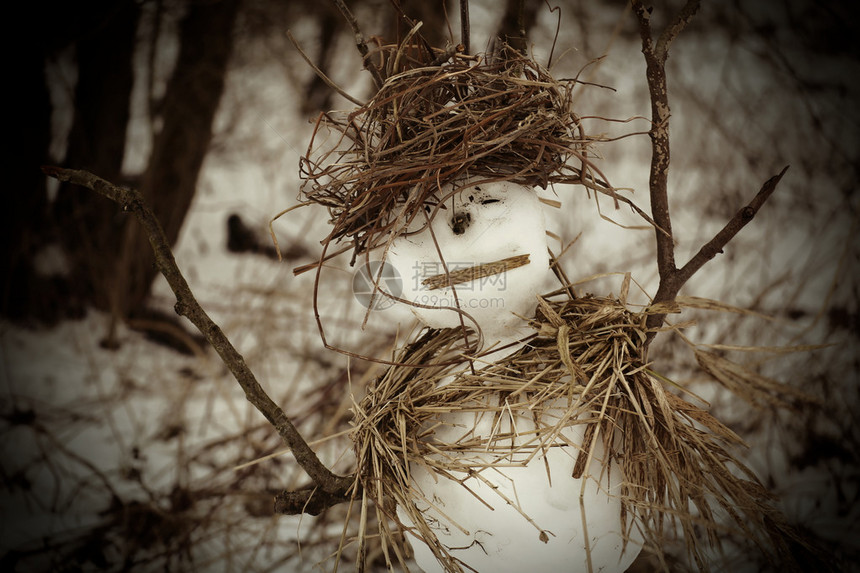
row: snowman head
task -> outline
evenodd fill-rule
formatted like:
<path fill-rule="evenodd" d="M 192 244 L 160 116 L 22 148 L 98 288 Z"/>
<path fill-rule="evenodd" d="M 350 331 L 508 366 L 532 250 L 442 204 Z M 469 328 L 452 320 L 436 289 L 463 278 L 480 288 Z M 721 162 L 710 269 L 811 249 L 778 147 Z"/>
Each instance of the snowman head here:
<path fill-rule="evenodd" d="M 509 182 L 467 184 L 459 189 L 449 186 L 441 190 L 446 199 L 439 205 L 425 207 L 425 216 L 416 218 L 408 232 L 396 238 L 389 246 L 386 259 L 399 273 L 403 283 L 401 299 L 410 305 L 413 313 L 426 325 L 436 328 L 464 326 L 481 331 L 485 344 L 510 338 L 527 325 L 523 319 L 533 316 L 537 296 L 548 277 L 549 263 L 544 218 L 539 198 L 532 188 Z"/>

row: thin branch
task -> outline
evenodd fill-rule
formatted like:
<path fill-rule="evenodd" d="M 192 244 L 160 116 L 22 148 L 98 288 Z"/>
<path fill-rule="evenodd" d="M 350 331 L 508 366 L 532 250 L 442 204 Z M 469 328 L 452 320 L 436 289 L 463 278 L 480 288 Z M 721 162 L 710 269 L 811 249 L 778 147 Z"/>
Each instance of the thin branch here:
<path fill-rule="evenodd" d="M 661 34 L 654 49 L 656 56 L 664 61 L 668 56 L 668 51 L 672 42 L 689 23 L 692 19 L 698 10 L 700 5 L 700 0 L 688 0 L 684 6 L 679 12 L 674 19 Z"/>
<path fill-rule="evenodd" d="M 760 190 L 746 206 L 740 209 L 716 235 L 709 241 L 680 269 L 666 275 L 661 275 L 658 290 L 653 299 L 652 305 L 672 302 L 688 280 L 709 261 L 715 257 L 755 216 L 763 205 L 772 194 L 788 168 L 788 165 L 778 174 L 773 176 L 764 183 Z M 650 314 L 646 321 L 646 328 L 650 329 L 648 341 L 652 339 L 655 333 L 654 329 L 659 328 L 662 324 L 665 313 Z"/>
<path fill-rule="evenodd" d="M 319 67 L 314 64 L 300 46 L 295 38 L 289 30 L 286 33 L 287 37 L 298 51 L 307 64 L 312 68 L 317 75 L 324 83 L 343 97 L 358 106 L 363 106 L 364 103 L 351 96 L 331 80 Z"/>
<path fill-rule="evenodd" d="M 324 510 L 349 500 L 338 494 L 330 494 L 315 488 L 306 488 L 293 491 L 285 491 L 280 493 L 275 496 L 274 507 L 274 513 L 279 514 L 292 515 L 302 513 L 314 516 L 319 515 Z"/>
<path fill-rule="evenodd" d="M 43 166 L 42 171 L 48 176 L 88 188 L 119 204 L 123 211 L 133 213 L 145 229 L 154 252 L 158 269 L 167 280 L 176 297 L 175 311 L 180 315 L 187 317 L 200 331 L 228 367 L 244 391 L 247 399 L 257 408 L 274 427 L 294 455 L 297 461 L 318 487 L 329 496 L 345 502 L 347 493 L 354 483 L 354 477 L 336 475 L 323 465 L 281 408 L 270 398 L 258 382 L 242 356 L 198 303 L 177 265 L 165 234 L 160 224 L 137 190 L 117 186 L 86 171 Z"/>
<path fill-rule="evenodd" d="M 702 247 L 694 257 L 677 272 L 676 276 L 678 281 L 682 284 L 688 280 L 706 263 L 722 252 L 723 247 L 744 227 L 755 217 L 761 207 L 776 189 L 778 184 L 790 166 L 785 166 L 779 174 L 773 176 L 764 183 L 760 190 L 749 203 L 735 214 L 717 235 Z"/>
<path fill-rule="evenodd" d="M 650 19 L 651 11 L 643 6 L 641 0 L 631 0 L 631 6 L 638 22 L 643 54 L 646 64 L 646 74 L 651 104 L 652 127 L 649 133 L 652 143 L 652 155 L 649 178 L 649 192 L 656 239 L 659 285 L 651 305 L 671 303 L 684 285 L 702 266 L 721 252 L 723 247 L 751 220 L 776 188 L 787 168 L 767 181 L 751 202 L 734 216 L 715 237 L 705 244 L 692 259 L 680 269 L 676 267 L 673 236 L 668 195 L 668 177 L 670 161 L 669 128 L 670 113 L 665 66 L 669 48 L 673 41 L 689 23 L 699 8 L 699 0 L 689 0 L 662 33 L 654 45 Z M 658 327 L 662 325 L 666 313 L 656 313 L 648 316 L 645 327 L 649 329 L 647 343 L 652 340 Z"/>
<path fill-rule="evenodd" d="M 552 61 L 554 52 L 557 42 L 560 31 L 561 17 L 561 6 L 556 6 L 554 7 L 550 5 L 548 0 L 544 0 L 545 3 L 550 12 L 558 12 L 557 17 L 556 31 L 555 32 L 547 61 L 546 68 L 551 69 L 552 65 Z"/>
<path fill-rule="evenodd" d="M 335 4 L 349 24 L 353 31 L 356 46 L 362 58 L 365 68 L 369 70 L 378 89 L 384 84 L 383 79 L 379 70 L 367 57 L 369 50 L 356 18 L 342 0 L 333 0 Z"/>
<path fill-rule="evenodd" d="M 470 27 L 469 4 L 469 0 L 459 0 L 461 21 L 461 43 L 464 48 L 464 53 L 468 55 L 471 53 L 470 46 Z"/>
<path fill-rule="evenodd" d="M 669 133 L 669 107 L 664 63 L 665 57 L 658 57 L 654 52 L 650 22 L 650 11 L 644 8 L 639 0 L 634 0 L 630 3 L 638 20 L 643 53 L 646 63 L 646 74 L 651 102 L 652 127 L 649 133 L 652 141 L 652 155 L 649 179 L 649 189 L 652 215 L 655 223 L 655 231 L 657 250 L 657 264 L 661 281 L 675 273 L 674 244 L 668 200 L 668 173 L 670 158 Z"/>

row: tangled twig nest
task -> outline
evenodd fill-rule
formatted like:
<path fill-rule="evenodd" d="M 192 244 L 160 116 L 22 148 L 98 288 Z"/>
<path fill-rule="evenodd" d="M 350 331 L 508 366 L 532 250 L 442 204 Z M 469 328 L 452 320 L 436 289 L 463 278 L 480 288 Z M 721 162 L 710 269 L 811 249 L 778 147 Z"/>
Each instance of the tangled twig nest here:
<path fill-rule="evenodd" d="M 558 81 L 532 59 L 511 54 L 505 61 L 480 60 L 456 54 L 443 63 L 417 61 L 409 57 L 410 46 L 403 44 L 379 50 L 393 71 L 370 102 L 350 112 L 320 114 L 306 154 L 301 160 L 302 192 L 305 200 L 329 207 L 333 229 L 326 242 L 351 240 L 356 255 L 379 246 L 393 236 L 403 233 L 419 214 L 429 213 L 428 221 L 466 179 L 491 181 L 506 180 L 531 186 L 553 183 L 579 183 L 603 193 L 614 194 L 589 159 L 590 139 L 572 108 L 571 95 L 576 80 Z"/>
<path fill-rule="evenodd" d="M 387 521 L 394 518 L 395 504 L 409 516 L 414 531 L 450 571 L 462 569 L 430 528 L 415 503 L 426 502 L 409 477 L 413 467 L 431 468 L 441 479 L 459 480 L 496 465 L 500 473 L 511 464 L 523 464 L 550 448 L 566 448 L 577 459 L 573 477 L 582 477 L 592 449 L 602 443 L 604 469 L 618 463 L 625 478 L 619 492 L 623 525 L 632 520 L 652 548 L 660 548 L 667 526 L 681 526 L 690 555 L 701 569 L 708 569 L 703 555 L 707 545 L 718 545 L 726 526 L 720 512 L 725 512 L 746 537 L 780 555 L 787 540 L 797 541 L 780 515 L 770 506 L 771 497 L 751 472 L 730 451 L 743 443 L 737 435 L 702 408 L 666 389 L 673 383 L 651 369 L 641 355 L 647 312 L 632 312 L 618 299 L 588 297 L 550 302 L 541 298 L 533 324 L 535 334 L 520 351 L 481 368 L 463 368 L 471 359 L 463 354 L 463 338 L 460 329 L 431 330 L 403 349 L 397 359 L 402 365 L 388 370 L 355 408 L 355 427 L 352 434 L 358 460 L 358 477 L 365 495 L 375 501 L 383 537 L 393 538 Z M 525 433 L 501 431 L 449 442 L 438 436 L 450 414 L 474 412 L 531 421 Z M 718 380 L 729 373 L 737 386 L 747 393 L 802 398 L 798 392 L 726 362 L 722 367 L 710 362 L 709 371 Z M 574 445 L 563 436 L 563 429 L 579 424 L 585 439 Z M 501 499 L 484 499 L 487 504 L 507 503 Z M 463 361 L 458 367 L 450 362 L 459 355 Z"/>

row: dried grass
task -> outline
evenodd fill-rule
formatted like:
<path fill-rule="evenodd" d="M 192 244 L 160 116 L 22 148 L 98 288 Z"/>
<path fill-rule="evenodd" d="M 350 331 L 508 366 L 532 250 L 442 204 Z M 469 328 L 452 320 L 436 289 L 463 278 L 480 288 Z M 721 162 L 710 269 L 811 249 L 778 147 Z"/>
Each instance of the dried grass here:
<path fill-rule="evenodd" d="M 682 530 L 691 561 L 707 570 L 706 549 L 719 545 L 727 514 L 734 527 L 773 555 L 784 555 L 786 545 L 802 543 L 772 506 L 768 492 L 732 452 L 744 444 L 740 437 L 701 407 L 684 399 L 682 389 L 652 369 L 644 355 L 647 315 L 673 312 L 685 303 L 633 312 L 623 300 L 592 297 L 576 298 L 568 287 L 540 300 L 532 324 L 535 333 L 519 351 L 492 363 L 472 355 L 465 329 L 429 330 L 403 349 L 355 407 L 352 437 L 358 463 L 351 516 L 358 512 L 357 565 L 363 570 L 372 542 L 389 568 L 406 562 L 396 507 L 407 514 L 413 534 L 424 541 L 449 571 L 464 569 L 439 541 L 417 507 L 429 503 L 411 483 L 411 467 L 422 467 L 452 481 L 463 475 L 481 477 L 482 470 L 525 463 L 549 448 L 570 448 L 577 459 L 572 477 L 584 477 L 595 446 L 602 441 L 604 470 L 616 463 L 625 477 L 620 491 L 622 524 L 642 530 L 648 546 L 658 552 L 669 530 Z M 398 45 L 380 47 L 372 58 L 384 81 L 373 98 L 353 111 L 320 114 L 301 166 L 303 201 L 328 207 L 332 226 L 317 264 L 317 273 L 326 259 L 352 249 L 354 259 L 408 232 L 420 232 L 462 185 L 504 180 L 531 186 L 573 182 L 628 204 L 653 226 L 650 218 L 611 187 L 590 160 L 596 138 L 587 135 L 571 103 L 576 80 L 557 81 L 535 61 L 507 50 L 505 62 L 428 49 L 420 40 L 410 43 L 417 27 Z M 785 406 L 806 396 L 726 359 L 716 350 L 690 345 L 701 367 L 719 383 L 754 403 Z M 450 415 L 471 412 L 530 421 L 520 433 L 514 423 L 489 435 L 447 442 L 436 432 Z M 581 445 L 570 443 L 563 430 L 581 424 L 585 437 Z M 691 298 L 686 306 L 721 308 L 718 303 Z M 489 505 L 510 502 L 501 498 L 482 500 Z M 331 243 L 347 243 L 329 255 Z"/>
<path fill-rule="evenodd" d="M 534 60 L 509 52 L 508 60 L 478 59 L 457 54 L 444 54 L 442 64 L 436 54 L 418 50 L 417 44 L 380 47 L 379 56 L 389 75 L 371 101 L 350 112 L 327 112 L 319 115 L 306 155 L 301 159 L 302 199 L 328 207 L 333 228 L 325 243 L 350 240 L 356 256 L 402 234 L 413 221 L 426 224 L 467 179 L 475 182 L 507 180 L 530 186 L 573 182 L 615 197 L 615 193 L 589 159 L 592 138 L 585 133 L 579 117 L 572 108 L 572 93 L 576 80 L 557 81 Z"/>
<path fill-rule="evenodd" d="M 601 439 L 605 453 L 604 472 L 610 464 L 619 464 L 625 478 L 620 493 L 623 524 L 631 516 L 652 549 L 660 548 L 668 528 L 681 527 L 691 559 L 703 570 L 709 568 L 704 556 L 708 547 L 719 546 L 721 534 L 727 530 L 723 512 L 741 532 L 771 554 L 783 556 L 785 544 L 802 543 L 771 504 L 772 499 L 760 482 L 731 452 L 744 444 L 741 438 L 702 408 L 684 399 L 671 381 L 652 370 L 641 354 L 647 310 L 633 313 L 621 300 L 591 297 L 540 301 L 532 324 L 535 333 L 521 350 L 495 363 L 482 364 L 479 357 L 465 356 L 461 329 L 427 330 L 395 358 L 401 365 L 390 368 L 355 407 L 353 438 L 358 462 L 358 476 L 365 506 L 369 497 L 375 504 L 381 537 L 394 540 L 395 505 L 405 511 L 414 526 L 412 533 L 424 540 L 451 572 L 464 570 L 436 537 L 416 506 L 428 503 L 410 483 L 410 466 L 431 469 L 442 479 L 479 475 L 483 469 L 523 463 L 550 447 L 571 448 L 577 458 L 573 477 L 581 477 L 593 446 Z M 767 396 L 783 405 L 805 397 L 793 389 L 738 367 L 728 360 L 699 359 L 707 371 L 723 384 L 727 375 L 733 382 L 730 389 L 756 402 Z M 434 433 L 451 413 L 480 412 L 532 421 L 532 429 L 520 434 L 514 430 L 447 443 Z M 561 431 L 577 423 L 585 427 L 583 446 L 567 442 Z M 483 499 L 489 505 L 507 503 L 502 499 Z M 393 554 L 402 561 L 402 550 Z"/>

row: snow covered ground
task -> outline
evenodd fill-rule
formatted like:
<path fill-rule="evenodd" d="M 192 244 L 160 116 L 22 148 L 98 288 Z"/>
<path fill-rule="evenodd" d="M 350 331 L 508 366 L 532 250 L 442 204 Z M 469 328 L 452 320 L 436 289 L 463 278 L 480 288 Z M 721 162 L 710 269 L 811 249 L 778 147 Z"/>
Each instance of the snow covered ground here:
<path fill-rule="evenodd" d="M 691 256 L 770 176 L 792 165 L 776 194 L 757 217 L 683 292 L 778 316 L 774 322 L 747 316 L 702 315 L 686 332 L 696 340 L 738 345 L 831 344 L 826 349 L 776 357 L 761 366 L 768 374 L 806 389 L 822 399 L 824 407 L 789 413 L 752 409 L 706 383 L 677 345 L 655 343 L 657 366 L 713 403 L 713 410 L 750 442 L 744 458 L 778 496 L 788 517 L 819 537 L 833 554 L 857 557 L 858 436 L 857 297 L 857 179 L 850 160 L 857 152 L 858 113 L 847 105 L 859 86 L 846 78 L 843 95 L 799 90 L 790 71 L 824 84 L 836 77 L 857 78 L 857 61 L 812 59 L 798 43 L 795 53 L 773 50 L 756 36 L 731 37 L 724 29 L 697 23 L 674 44 L 669 69 L 673 116 L 672 204 L 679 262 Z M 243 466 L 283 448 L 275 434 L 251 406 L 214 353 L 203 348 L 182 356 L 121 325 L 118 351 L 100 348 L 111 319 L 93 310 L 83 319 L 35 331 L 0 322 L 0 454 L 3 482 L 0 498 L 2 562 L 26 570 L 56 570 L 64 567 L 115 570 L 273 571 L 332 570 L 346 507 L 336 507 L 320 518 L 271 515 L 273 494 L 308 483 L 288 453 Z M 198 300 L 243 354 L 256 376 L 328 462 L 344 473 L 351 471 L 347 431 L 351 399 L 380 368 L 323 348 L 312 312 L 313 272 L 294 277 L 291 264 L 226 252 L 226 218 L 236 212 L 264 234 L 269 218 L 295 203 L 299 185 L 297 166 L 312 127 L 298 113 L 299 80 L 309 77 L 296 54 L 285 47 L 279 58 L 249 51 L 233 71 L 218 120 L 220 130 L 175 253 Z M 609 53 L 587 80 L 616 89 L 582 88 L 580 114 L 618 118 L 649 116 L 643 68 L 631 15 L 607 9 L 591 13 L 585 23 L 579 10 L 568 10 L 555 51 L 555 76 L 572 77 L 590 58 Z M 555 190 L 563 208 L 546 210 L 548 227 L 566 243 L 581 235 L 562 259 L 571 278 L 630 271 L 647 294 L 656 289 L 652 231 L 624 229 L 601 218 L 594 201 L 576 188 Z M 414 327 L 410 313 L 393 309 L 372 313 L 363 332 L 364 309 L 350 292 L 353 270 L 341 259 L 325 270 L 319 306 L 330 345 L 382 357 Z M 647 208 L 647 135 L 603 145 L 603 169 L 616 187 L 632 187 L 637 204 Z M 328 229 L 322 209 L 308 206 L 275 222 L 281 247 L 299 245 L 310 253 L 293 264 L 310 263 Z M 345 37 L 342 64 L 333 73 L 338 82 L 360 94 L 357 58 Z M 537 60 L 545 61 L 555 28 L 555 15 L 546 12 L 534 37 Z M 588 129 L 617 135 L 648 130 L 647 120 L 618 124 L 594 119 Z M 472 16 L 476 39 L 494 24 L 489 2 L 475 3 Z M 616 274 L 589 282 L 580 288 L 601 294 L 617 291 L 622 279 Z M 640 225 L 633 215 L 601 201 L 600 213 L 625 225 Z M 171 313 L 174 299 L 161 280 L 154 286 L 153 305 Z M 760 565 L 742 551 L 732 562 L 733 570 L 759 570 Z M 314 30 L 297 21 L 294 29 L 310 41 Z M 624 33 L 609 41 L 620 20 Z M 728 25 L 749 31 L 740 20 Z"/>

